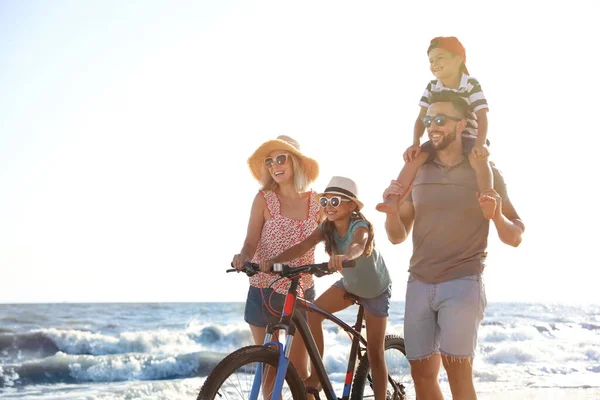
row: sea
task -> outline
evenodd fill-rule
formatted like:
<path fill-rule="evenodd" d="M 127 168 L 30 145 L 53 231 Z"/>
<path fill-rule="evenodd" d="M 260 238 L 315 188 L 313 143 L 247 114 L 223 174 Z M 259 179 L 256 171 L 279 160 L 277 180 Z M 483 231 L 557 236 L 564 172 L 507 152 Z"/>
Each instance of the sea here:
<path fill-rule="evenodd" d="M 58 399 L 194 399 L 206 377 L 218 362 L 230 352 L 252 342 L 250 331 L 243 319 L 244 303 L 172 303 L 0 304 L 0 398 L 41 400 Z M 479 333 L 478 349 L 474 364 L 475 385 L 478 393 L 500 395 L 524 389 L 553 394 L 575 389 L 581 398 L 599 399 L 600 390 L 600 305 L 586 305 L 582 306 L 520 303 L 489 303 Z M 334 380 L 342 380 L 345 372 L 350 341 L 345 333 L 332 324 L 325 323 L 325 365 Z M 404 303 L 392 302 L 387 332 L 402 336 Z M 353 306 L 336 315 L 347 321 L 354 321 L 357 308 Z M 446 400 L 451 398 L 446 375 L 442 371 L 440 381 Z"/>

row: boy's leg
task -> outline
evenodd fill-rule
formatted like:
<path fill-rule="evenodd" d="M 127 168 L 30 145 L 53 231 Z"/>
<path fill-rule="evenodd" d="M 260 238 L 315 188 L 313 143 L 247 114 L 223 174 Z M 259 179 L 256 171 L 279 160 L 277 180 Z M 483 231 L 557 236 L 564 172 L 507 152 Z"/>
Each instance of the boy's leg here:
<path fill-rule="evenodd" d="M 489 193 L 493 191 L 493 174 L 487 157 L 485 158 L 476 158 L 471 152 L 469 155 L 469 161 L 476 174 L 479 193 L 484 194 Z M 486 219 L 491 219 L 494 217 L 496 209 L 496 205 L 495 201 L 487 201 L 487 198 L 483 198 L 480 204 L 483 214 Z"/>
<path fill-rule="evenodd" d="M 352 302 L 344 297 L 346 292 L 339 280 L 321 295 L 314 303 L 318 307 L 330 313 L 334 313 L 343 310 L 352 305 Z M 324 343 L 322 325 L 324 318 L 321 314 L 308 311 L 308 324 L 320 354 L 323 358 L 324 348 Z M 305 382 L 306 388 L 320 388 L 319 377 L 314 373 L 314 366 L 311 365 L 311 373 L 309 377 Z"/>
<path fill-rule="evenodd" d="M 417 158 L 406 163 L 400 172 L 397 179 L 404 189 L 408 188 L 411 185 L 415 178 L 419 168 L 430 159 L 430 154 L 422 151 Z M 402 196 L 394 195 L 389 195 L 384 201 L 376 206 L 376 210 L 389 214 L 394 214 L 398 212 L 398 202 Z"/>
<path fill-rule="evenodd" d="M 480 194 L 495 193 L 493 190 L 493 174 L 488 157 L 482 158 L 476 158 L 472 150 L 475 145 L 476 140 L 475 138 L 462 136 L 463 149 L 463 153 L 468 156 L 470 164 L 475 171 L 476 175 L 479 192 Z M 492 219 L 495 214 L 496 208 L 496 203 L 487 197 L 480 199 L 480 206 L 486 219 Z"/>

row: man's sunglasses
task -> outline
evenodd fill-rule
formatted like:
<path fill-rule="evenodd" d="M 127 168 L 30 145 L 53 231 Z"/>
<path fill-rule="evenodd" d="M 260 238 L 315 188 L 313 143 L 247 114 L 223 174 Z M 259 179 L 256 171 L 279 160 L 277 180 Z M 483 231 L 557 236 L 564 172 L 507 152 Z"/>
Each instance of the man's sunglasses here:
<path fill-rule="evenodd" d="M 459 121 L 463 119 L 461 118 L 454 117 L 443 115 L 439 115 L 435 116 L 427 116 L 423 117 L 421 121 L 422 121 L 423 125 L 427 128 L 431 127 L 432 123 L 434 123 L 438 126 L 444 126 L 448 120 Z"/>
<path fill-rule="evenodd" d="M 282 154 L 274 158 L 268 156 L 265 160 L 265 165 L 268 169 L 269 168 L 273 167 L 274 162 L 275 163 L 280 166 L 285 165 L 288 157 L 287 154 Z"/>
<path fill-rule="evenodd" d="M 340 196 L 334 196 L 329 198 L 322 196 L 324 197 L 320 197 L 319 202 L 321 206 L 321 207 L 326 208 L 328 204 L 335 208 L 339 207 L 339 205 L 343 202 L 350 202 L 351 200 L 345 198 Z"/>

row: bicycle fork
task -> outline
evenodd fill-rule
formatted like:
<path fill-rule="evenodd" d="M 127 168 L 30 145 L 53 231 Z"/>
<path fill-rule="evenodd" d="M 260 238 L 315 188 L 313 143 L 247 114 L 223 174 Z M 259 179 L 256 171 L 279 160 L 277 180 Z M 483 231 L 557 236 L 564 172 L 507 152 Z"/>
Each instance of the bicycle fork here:
<path fill-rule="evenodd" d="M 282 332 L 280 331 L 285 331 L 286 335 L 285 344 L 281 342 L 281 338 L 275 341 L 271 340 L 272 333 L 267 332 L 263 346 L 277 346 L 279 357 L 272 394 L 281 394 L 289 362 L 289 354 L 291 350 L 291 346 L 293 341 L 293 335 L 288 335 L 286 330 L 282 329 L 279 331 L 280 337 Z M 265 368 L 264 363 L 259 363 L 256 368 L 253 384 L 250 396 L 250 400 L 258 400 L 260 395 L 260 391 L 262 387 L 263 379 L 263 375 Z M 273 399 L 278 399 L 278 396 L 271 398 Z"/>
<path fill-rule="evenodd" d="M 290 290 L 287 294 L 279 323 L 274 325 L 270 324 L 267 326 L 265 338 L 263 346 L 277 346 L 278 354 L 278 362 L 272 395 L 276 395 L 275 400 L 280 398 L 289 362 L 289 357 L 296 328 L 291 322 L 291 318 L 295 308 L 296 297 L 295 293 L 298 285 L 297 279 L 293 279 L 291 283 Z M 264 369 L 261 362 L 257 366 L 253 386 L 251 391 L 250 400 L 258 400 Z M 285 344 L 282 343 L 281 336 L 281 332 L 285 332 Z M 270 340 L 275 333 L 279 333 L 277 340 Z"/>

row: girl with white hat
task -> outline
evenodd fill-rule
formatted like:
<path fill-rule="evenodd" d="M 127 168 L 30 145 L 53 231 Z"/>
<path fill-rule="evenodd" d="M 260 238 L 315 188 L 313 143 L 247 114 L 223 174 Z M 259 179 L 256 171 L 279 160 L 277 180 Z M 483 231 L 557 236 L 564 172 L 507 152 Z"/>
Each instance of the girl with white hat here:
<path fill-rule="evenodd" d="M 349 178 L 334 176 L 323 193 L 319 194 L 319 202 L 325 213 L 327 219 L 315 229 L 313 233 L 303 241 L 275 257 L 261 263 L 261 270 L 268 270 L 273 263 L 295 259 L 315 247 L 321 241 L 325 241 L 325 249 L 330 256 L 329 267 L 342 273 L 342 278 L 327 290 L 315 301 L 315 305 L 331 313 L 339 312 L 353 304 L 345 295 L 347 292 L 359 296 L 359 302 L 365 307 L 367 336 L 367 351 L 373 373 L 375 400 L 382 400 L 386 398 L 387 379 L 387 369 L 384 357 L 384 343 L 391 293 L 391 280 L 385 262 L 374 245 L 374 234 L 372 225 L 362 214 L 363 203 L 359 200 L 356 184 Z M 316 313 L 310 313 L 308 317 L 310 329 L 322 356 L 324 347 L 322 327 L 323 317 Z M 318 389 L 319 381 L 317 376 L 311 376 L 305 382 L 306 387 Z M 344 268 L 342 262 L 355 259 L 356 267 Z"/>
<path fill-rule="evenodd" d="M 306 188 L 319 176 L 319 166 L 317 162 L 301 152 L 298 142 L 287 136 L 280 136 L 263 144 L 248 158 L 248 164 L 253 177 L 261 183 L 262 187 L 253 201 L 246 237 L 241 251 L 233 257 L 232 265 L 237 269 L 241 269 L 246 261 L 258 263 L 271 258 L 300 242 L 310 235 L 323 219 L 323 214 L 317 199 L 317 193 Z M 259 273 L 249 278 L 250 284 L 245 307 L 244 319 L 250 326 L 255 343 L 260 344 L 264 343 L 267 325 L 278 321 L 290 283 L 288 279 L 283 280 L 273 274 Z M 294 341 L 291 350 L 290 359 L 303 379 L 308 376 L 308 354 L 301 338 Z M 311 275 L 304 275 L 300 281 L 298 295 L 310 301 L 315 299 L 314 281 Z M 288 265 L 295 266 L 314 263 L 314 249 L 289 259 Z"/>

